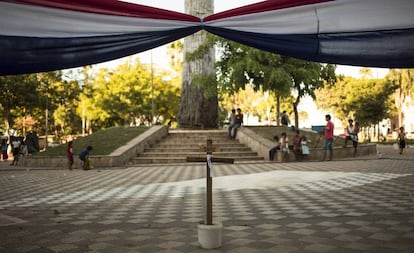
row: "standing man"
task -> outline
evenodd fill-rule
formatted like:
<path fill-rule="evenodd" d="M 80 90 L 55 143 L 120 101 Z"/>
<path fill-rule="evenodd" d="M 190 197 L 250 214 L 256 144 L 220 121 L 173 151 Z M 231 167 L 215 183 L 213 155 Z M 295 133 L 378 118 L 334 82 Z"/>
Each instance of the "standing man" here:
<path fill-rule="evenodd" d="M 330 161 L 332 160 L 333 153 L 333 149 L 334 129 L 334 125 L 331 120 L 331 117 L 328 113 L 326 116 L 325 114 L 325 119 L 327 122 L 327 123 L 324 130 L 325 143 L 324 144 L 324 153 L 323 160 L 326 160 L 326 156 L 328 151 L 329 151 L 329 156 L 327 160 Z"/>
<path fill-rule="evenodd" d="M 238 128 L 242 125 L 243 121 L 243 116 L 242 112 L 240 108 L 237 108 L 237 113 L 235 117 L 235 123 L 233 129 L 233 134 L 232 138 L 235 139 L 236 137 Z"/>
<path fill-rule="evenodd" d="M 282 126 L 286 126 L 287 127 L 290 123 L 289 116 L 288 116 L 286 111 L 283 111 L 281 117 L 281 122 Z"/>

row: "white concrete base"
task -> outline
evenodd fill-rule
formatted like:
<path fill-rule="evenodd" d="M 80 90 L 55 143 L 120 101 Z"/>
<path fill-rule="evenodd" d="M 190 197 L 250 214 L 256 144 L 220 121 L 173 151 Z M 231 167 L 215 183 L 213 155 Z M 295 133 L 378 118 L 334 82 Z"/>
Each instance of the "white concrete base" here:
<path fill-rule="evenodd" d="M 213 249 L 221 247 L 222 241 L 222 234 L 223 226 L 221 222 L 214 222 L 213 225 L 198 224 L 198 241 L 200 245 L 201 248 L 208 249 Z"/>

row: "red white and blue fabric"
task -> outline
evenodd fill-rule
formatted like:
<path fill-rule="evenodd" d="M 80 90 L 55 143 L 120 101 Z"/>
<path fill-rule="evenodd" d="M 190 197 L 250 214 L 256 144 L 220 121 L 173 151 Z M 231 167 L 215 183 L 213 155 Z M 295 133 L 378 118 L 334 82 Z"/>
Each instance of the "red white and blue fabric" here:
<path fill-rule="evenodd" d="M 268 51 L 312 61 L 349 65 L 395 68 L 403 68 L 414 67 L 414 0 L 295 0 L 275 0 L 267 1 L 212 15 L 204 19 L 206 30 L 219 36 Z"/>
<path fill-rule="evenodd" d="M 163 45 L 192 34 L 203 29 L 209 32 L 237 42 L 268 51 L 311 61 L 350 65 L 395 68 L 414 68 L 414 2 L 410 0 L 270 0 L 219 13 L 203 18 L 161 9 L 113 0 L 0 0 L 0 75 L 41 72 L 87 65 L 115 59 L 141 52 Z"/>

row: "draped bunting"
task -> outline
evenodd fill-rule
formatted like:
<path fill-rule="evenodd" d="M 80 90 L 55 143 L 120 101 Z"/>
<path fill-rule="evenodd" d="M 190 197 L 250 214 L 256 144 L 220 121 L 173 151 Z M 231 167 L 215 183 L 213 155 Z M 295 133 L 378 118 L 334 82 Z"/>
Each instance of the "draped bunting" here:
<path fill-rule="evenodd" d="M 137 53 L 166 44 L 194 33 L 203 29 L 209 32 L 237 42 L 268 51 L 311 61 L 349 65 L 396 68 L 414 68 L 414 3 L 410 0 L 276 0 L 270 0 L 211 15 L 202 19 L 189 15 L 167 10 L 112 0 L 20 0 L 0 1 L 0 75 L 31 73 L 82 66 L 111 60 Z"/>
<path fill-rule="evenodd" d="M 213 15 L 205 19 L 205 29 L 212 33 L 250 46 L 277 53 L 312 61 L 350 65 L 377 67 L 399 68 L 414 67 L 414 2 L 410 0 L 338 0 L 334 1 L 300 0 L 296 1 L 282 0 L 264 2 Z M 289 3 L 296 4 L 286 8 Z"/>

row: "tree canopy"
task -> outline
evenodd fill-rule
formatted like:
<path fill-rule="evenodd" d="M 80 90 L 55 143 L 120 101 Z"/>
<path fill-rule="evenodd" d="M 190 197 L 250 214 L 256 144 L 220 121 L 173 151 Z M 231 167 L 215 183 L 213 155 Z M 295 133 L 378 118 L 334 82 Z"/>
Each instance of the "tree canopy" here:
<path fill-rule="evenodd" d="M 218 39 L 218 44 L 220 48 L 220 59 L 217 63 L 219 75 L 219 82 L 222 90 L 231 93 L 241 88 L 245 88 L 247 84 L 252 84 L 255 89 L 260 89 L 273 92 L 277 98 L 277 114 L 280 115 L 279 104 L 280 98 L 284 98 L 293 97 L 292 102 L 292 110 L 295 115 L 295 123 L 297 128 L 299 116 L 297 107 L 304 96 L 310 96 L 315 99 L 315 90 L 323 87 L 327 84 L 331 84 L 335 82 L 336 78 L 335 73 L 336 66 L 329 64 L 323 64 L 301 60 L 267 52 L 256 49 L 225 40 Z"/>
<path fill-rule="evenodd" d="M 115 126 L 136 125 L 147 123 L 152 123 L 152 101 L 154 101 L 154 122 L 162 123 L 177 115 L 180 90 L 176 75 L 157 70 L 148 65 L 142 64 L 138 60 L 134 62 L 126 62 L 111 70 L 103 68 L 95 69 L 89 66 L 69 71 L 58 71 L 24 75 L 6 76 L 0 76 L 0 90 L 2 97 L 0 104 L 0 117 L 4 119 L 4 126 L 0 127 L 0 131 L 16 130 L 12 134 L 25 135 L 26 131 L 33 130 L 41 134 L 52 133 L 58 138 L 67 135 Z M 165 78 L 169 76 L 173 76 L 171 80 Z"/>
<path fill-rule="evenodd" d="M 348 118 L 356 119 L 359 122 L 361 126 L 371 126 L 386 118 L 390 117 L 393 111 L 391 95 L 395 91 L 396 87 L 394 84 L 384 79 L 368 79 L 366 78 L 358 79 L 351 77 L 344 77 L 334 85 L 318 91 L 318 98 L 316 101 L 318 106 L 326 111 L 330 111 L 335 114 L 337 118 L 341 118 L 345 123 Z"/>

